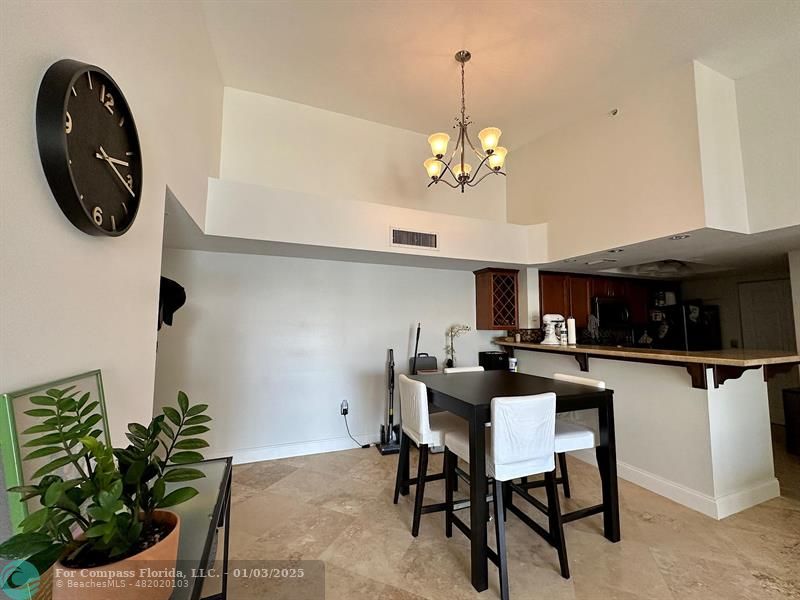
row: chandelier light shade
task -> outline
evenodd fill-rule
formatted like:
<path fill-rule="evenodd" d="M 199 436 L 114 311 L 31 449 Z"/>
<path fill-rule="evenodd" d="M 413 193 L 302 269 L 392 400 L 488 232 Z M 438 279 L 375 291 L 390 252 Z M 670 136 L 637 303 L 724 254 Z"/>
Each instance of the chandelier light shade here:
<path fill-rule="evenodd" d="M 502 171 L 508 149 L 498 145 L 502 134 L 501 130 L 495 127 L 488 127 L 481 130 L 478 135 L 481 144 L 482 152 L 476 149 L 469 137 L 468 128 L 472 123 L 466 114 L 465 99 L 465 63 L 470 60 L 471 54 L 466 49 L 455 53 L 455 60 L 461 64 L 461 108 L 460 117 L 456 117 L 454 129 L 458 131 L 455 146 L 449 158 L 446 158 L 450 135 L 441 132 L 430 135 L 428 140 L 433 156 L 422 163 L 430 180 L 428 187 L 443 182 L 453 189 L 460 189 L 463 194 L 466 187 L 474 187 L 489 175 L 507 175 Z M 480 161 L 474 172 L 472 166 L 466 162 L 467 145 Z M 479 176 L 483 166 L 487 164 L 487 171 Z M 445 178 L 446 173 L 451 177 Z"/>

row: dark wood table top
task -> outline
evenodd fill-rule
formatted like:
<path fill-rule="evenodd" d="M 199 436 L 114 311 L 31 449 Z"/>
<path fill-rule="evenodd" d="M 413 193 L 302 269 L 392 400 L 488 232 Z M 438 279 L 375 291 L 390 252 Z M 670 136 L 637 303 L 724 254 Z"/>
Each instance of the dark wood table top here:
<path fill-rule="evenodd" d="M 425 384 L 429 389 L 475 407 L 490 406 L 493 397 L 522 396 L 553 392 L 557 397 L 559 411 L 597 407 L 598 399 L 611 397 L 613 390 L 603 390 L 593 387 L 520 373 L 515 373 L 505 370 L 446 374 L 417 375 L 412 378 Z"/>

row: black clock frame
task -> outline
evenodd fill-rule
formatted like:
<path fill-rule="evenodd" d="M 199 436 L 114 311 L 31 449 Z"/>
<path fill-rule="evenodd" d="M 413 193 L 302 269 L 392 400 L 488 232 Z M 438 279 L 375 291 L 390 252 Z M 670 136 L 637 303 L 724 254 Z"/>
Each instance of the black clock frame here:
<path fill-rule="evenodd" d="M 70 91 L 78 79 L 88 71 L 102 75 L 115 87 L 115 101 L 122 106 L 131 122 L 133 150 L 141 162 L 141 153 L 138 132 L 129 106 L 119 86 L 109 74 L 97 66 L 70 59 L 62 59 L 52 64 L 45 73 L 38 94 L 36 108 L 36 132 L 40 158 L 46 178 L 59 207 L 72 224 L 85 233 L 92 235 L 118 237 L 128 231 L 135 221 L 141 202 L 143 166 L 135 184 L 136 203 L 125 227 L 115 231 L 106 230 L 95 222 L 89 209 L 83 204 L 70 167 L 66 133 L 64 129 Z"/>

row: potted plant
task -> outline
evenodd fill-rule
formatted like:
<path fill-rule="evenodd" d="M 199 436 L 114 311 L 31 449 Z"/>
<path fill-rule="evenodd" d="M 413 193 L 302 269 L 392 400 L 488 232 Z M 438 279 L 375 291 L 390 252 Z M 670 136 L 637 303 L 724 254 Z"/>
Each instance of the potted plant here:
<path fill-rule="evenodd" d="M 454 342 L 455 338 L 460 336 L 472 330 L 471 327 L 465 324 L 454 324 L 448 328 L 446 333 L 447 337 L 447 344 L 445 347 L 446 356 L 448 357 L 446 361 L 446 367 L 455 367 L 455 353 Z"/>
<path fill-rule="evenodd" d="M 20 524 L 21 532 L 0 545 L 0 557 L 10 560 L 22 560 L 25 567 L 44 575 L 53 564 L 53 599 L 76 599 L 110 598 L 109 590 L 80 585 L 80 580 L 97 581 L 97 571 L 132 573 L 131 578 L 137 579 L 143 564 L 158 560 L 158 572 L 163 573 L 165 564 L 176 565 L 180 522 L 179 515 L 167 510 L 196 496 L 198 490 L 184 485 L 167 493 L 167 484 L 192 481 L 206 476 L 200 470 L 186 465 L 204 459 L 199 450 L 208 446 L 202 435 L 209 431 L 205 404 L 190 405 L 186 393 L 178 392 L 177 407 L 163 407 L 163 414 L 154 417 L 148 426 L 131 423 L 126 434 L 131 444 L 124 448 L 110 448 L 98 439 L 102 431 L 94 428 L 101 419 L 97 402 L 91 402 L 89 396 L 69 388 L 48 390 L 46 396 L 35 396 L 30 399 L 35 406 L 25 414 L 42 419 L 40 423 L 25 430 L 22 434 L 33 437 L 22 445 L 33 450 L 22 460 L 47 458 L 48 462 L 34 473 L 39 483 L 9 489 L 22 495 L 21 501 L 37 501 L 42 507 L 32 512 Z M 115 600 L 137 599 L 166 600 L 173 592 L 174 574 L 166 572 L 160 585 L 137 587 L 130 581 L 112 590 Z M 24 582 L 11 573 L 15 586 Z"/>

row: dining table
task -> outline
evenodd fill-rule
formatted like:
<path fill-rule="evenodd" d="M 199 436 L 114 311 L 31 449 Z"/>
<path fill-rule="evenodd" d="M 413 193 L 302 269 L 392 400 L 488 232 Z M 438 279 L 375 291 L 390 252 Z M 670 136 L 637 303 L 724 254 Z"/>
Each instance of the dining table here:
<path fill-rule="evenodd" d="M 595 387 L 505 370 L 448 374 L 418 374 L 411 378 L 426 384 L 429 402 L 440 409 L 454 414 L 467 420 L 469 429 L 470 517 L 471 583 L 478 592 L 488 589 L 487 521 L 488 517 L 485 431 L 486 424 L 491 422 L 491 401 L 497 397 L 528 396 L 551 392 L 556 395 L 556 413 L 591 410 L 597 412 L 599 429 L 599 442 L 595 450 L 601 480 L 603 525 L 604 535 L 611 543 L 620 541 L 620 527 L 613 402 L 613 390 Z"/>

